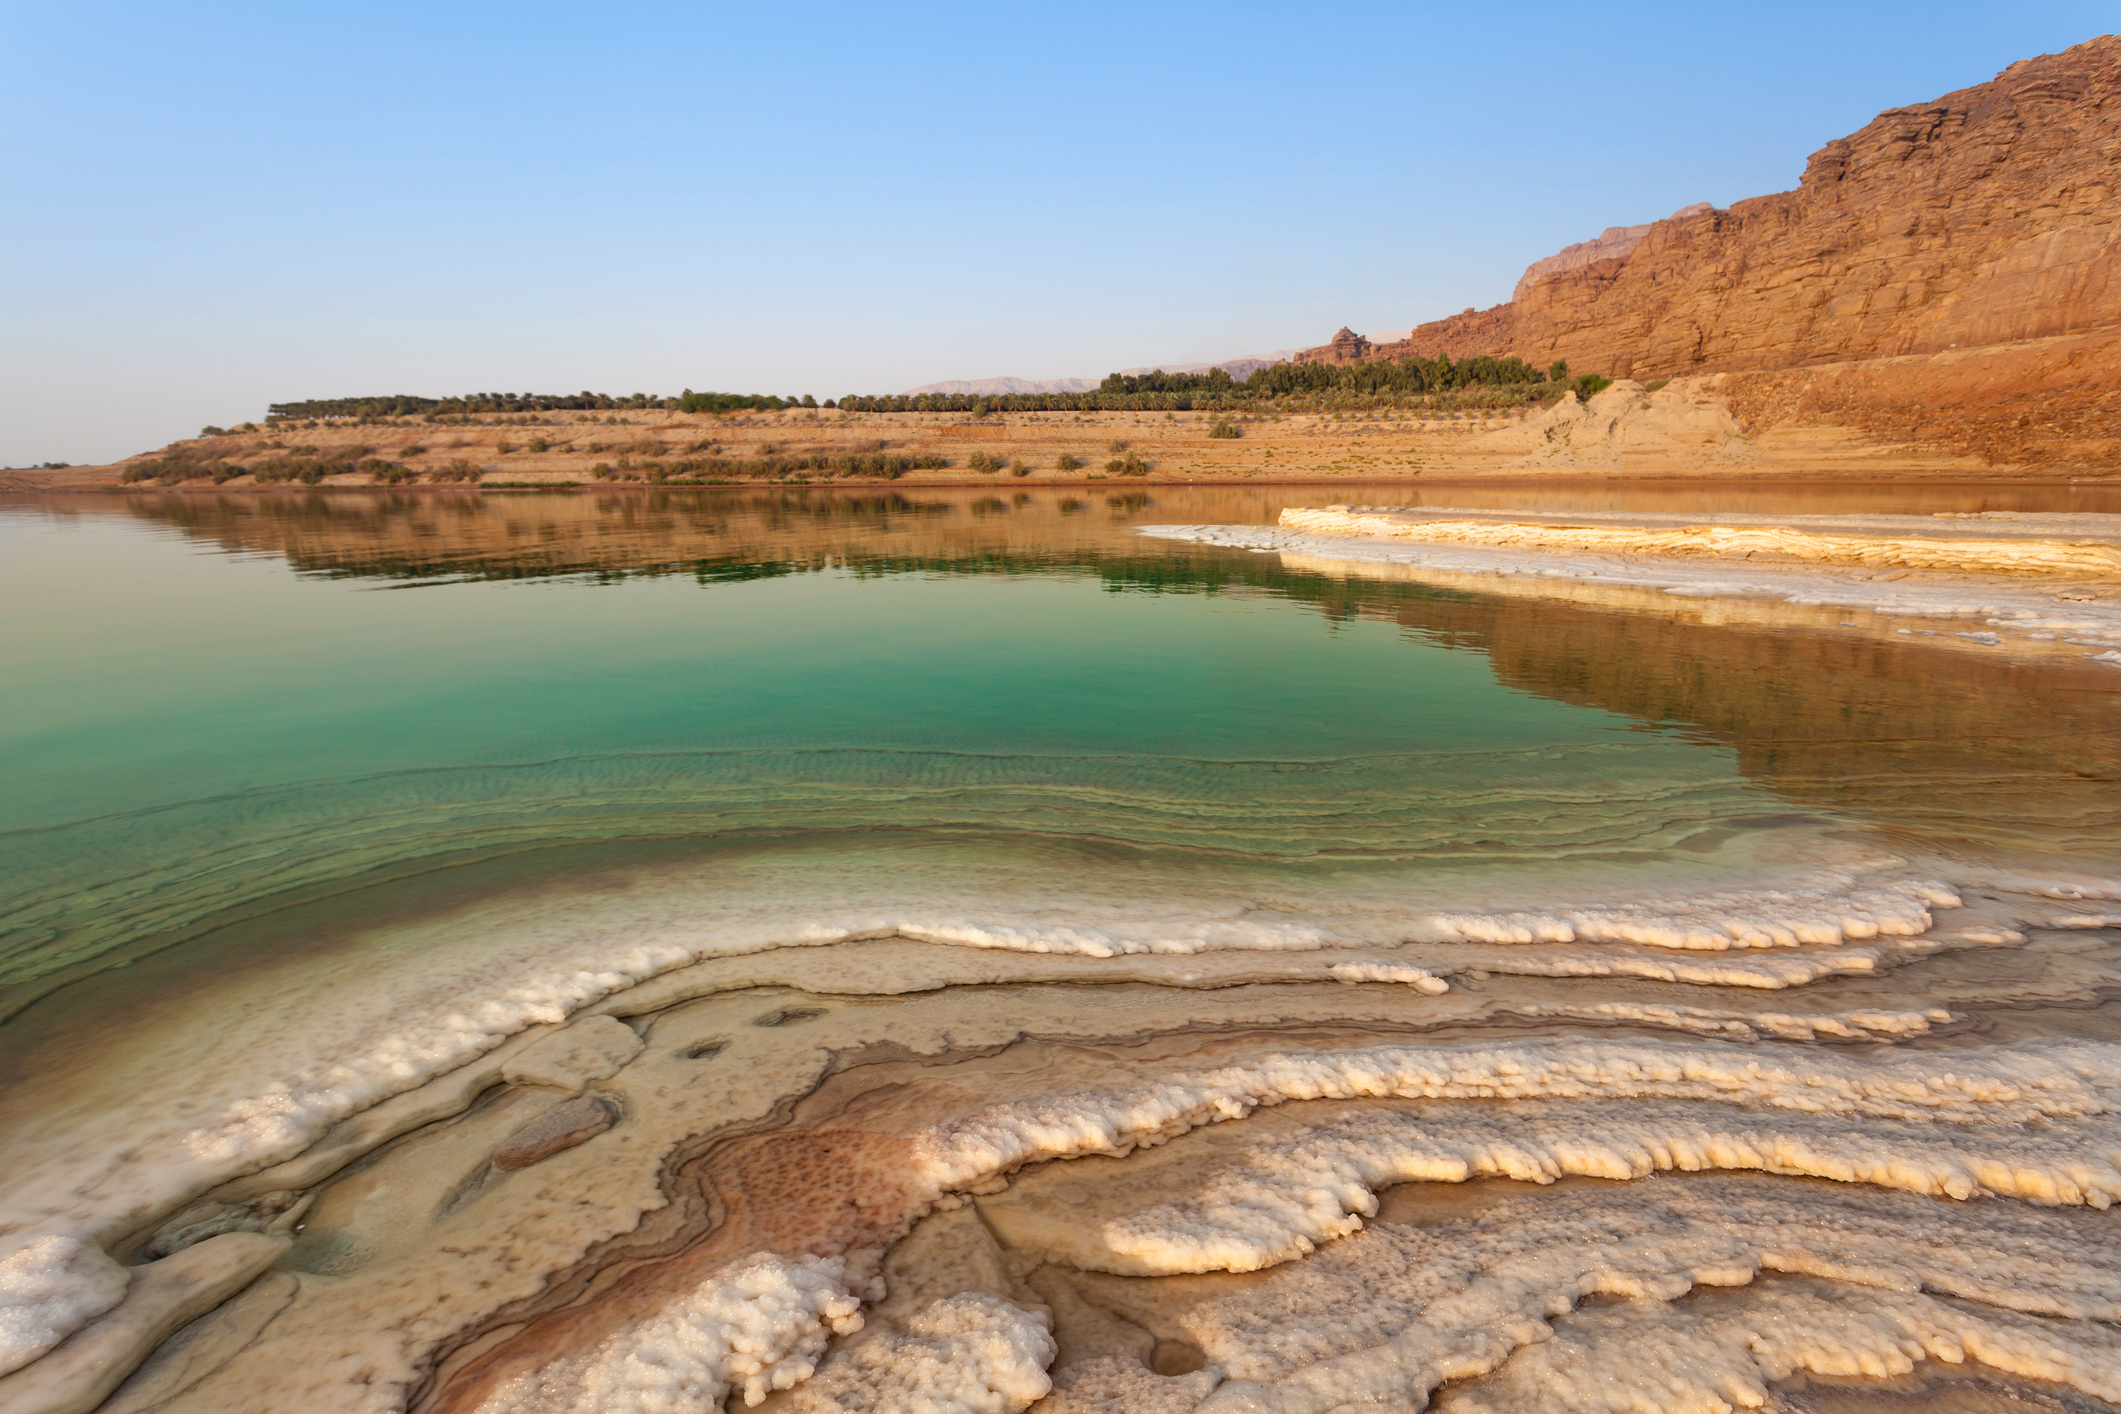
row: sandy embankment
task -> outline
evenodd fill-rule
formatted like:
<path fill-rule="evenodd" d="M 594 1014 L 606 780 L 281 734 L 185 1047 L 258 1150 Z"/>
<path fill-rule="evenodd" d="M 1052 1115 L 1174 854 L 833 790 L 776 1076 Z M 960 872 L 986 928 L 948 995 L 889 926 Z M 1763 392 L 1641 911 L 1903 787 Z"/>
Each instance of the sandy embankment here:
<path fill-rule="evenodd" d="M 362 425 L 282 426 L 173 443 L 167 450 L 243 463 L 271 457 L 357 453 L 400 463 L 425 478 L 458 461 L 478 466 L 488 482 L 644 485 L 657 476 L 712 477 L 700 464 L 712 454 L 734 463 L 776 456 L 939 455 L 949 467 L 910 473 L 896 484 L 1030 484 L 1132 479 L 1106 472 L 1117 443 L 1149 464 L 1146 481 L 1318 480 L 1482 476 L 1663 476 L 1811 474 L 1843 477 L 2012 475 L 2027 468 L 1979 458 L 1807 416 L 1790 396 L 1754 397 L 1750 375 L 1717 375 L 1651 387 L 1624 379 L 1582 405 L 1572 394 L 1548 409 L 1524 408 L 1494 416 L 1421 416 L 1401 411 L 1297 414 L 1239 423 L 1243 436 L 1217 439 L 1208 434 L 1222 415 L 1210 412 L 1128 413 L 867 414 L 822 410 L 718 416 L 658 411 L 497 415 L 475 425 L 431 424 L 412 419 Z M 89 490 L 118 485 L 130 464 L 164 454 L 156 451 L 106 466 L 0 474 L 0 489 Z M 974 471 L 968 464 L 974 452 L 1028 467 L 1026 473 Z M 332 486 L 371 486 L 367 475 L 330 477 Z M 1077 470 L 1059 470 L 1063 455 L 1083 463 Z M 255 484 L 244 475 L 224 484 L 243 489 Z"/>

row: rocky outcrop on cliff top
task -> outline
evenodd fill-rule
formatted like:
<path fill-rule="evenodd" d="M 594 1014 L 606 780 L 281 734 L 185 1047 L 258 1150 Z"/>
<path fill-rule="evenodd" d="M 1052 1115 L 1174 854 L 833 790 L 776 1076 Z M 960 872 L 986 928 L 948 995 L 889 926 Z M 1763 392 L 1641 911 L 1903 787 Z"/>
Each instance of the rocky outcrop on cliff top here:
<path fill-rule="evenodd" d="M 1643 223 L 1638 225 L 1608 227 L 1596 238 L 1564 247 L 1560 252 L 1535 262 L 1524 271 L 1513 293 L 1512 302 L 1521 302 L 1532 286 L 1552 276 L 1606 260 L 1626 258 L 1651 230 L 1655 223 Z M 1714 210 L 1710 202 L 1693 203 L 1674 213 L 1672 219 L 1676 220 Z"/>
<path fill-rule="evenodd" d="M 1371 355 L 1508 353 L 1642 378 L 1726 370 L 1784 369 L 2028 340 L 2121 327 L 2121 287 L 2114 254 L 2121 221 L 2114 185 L 2121 166 L 2121 38 L 2111 36 L 2010 66 L 1991 82 L 1883 114 L 1860 131 L 1813 154 L 1797 189 L 1655 222 L 1624 250 L 1529 277 L 1512 303 L 1419 326 L 1406 341 L 1376 346 Z"/>

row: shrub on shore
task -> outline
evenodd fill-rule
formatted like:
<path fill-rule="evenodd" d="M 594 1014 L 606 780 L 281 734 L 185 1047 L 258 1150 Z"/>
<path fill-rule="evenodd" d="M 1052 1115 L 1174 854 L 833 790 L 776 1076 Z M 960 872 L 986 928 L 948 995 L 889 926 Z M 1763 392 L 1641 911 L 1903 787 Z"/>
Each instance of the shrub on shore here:
<path fill-rule="evenodd" d="M 1055 465 L 1056 470 L 1064 472 L 1071 472 L 1082 468 L 1085 464 L 1082 460 L 1068 453 L 1063 453 L 1056 458 Z"/>
<path fill-rule="evenodd" d="M 1234 439 L 1242 437 L 1243 433 L 1237 425 L 1226 419 L 1221 419 L 1215 423 L 1208 434 L 1211 439 Z"/>
<path fill-rule="evenodd" d="M 245 468 L 221 458 L 171 453 L 134 463 L 120 475 L 121 484 L 134 484 L 151 480 L 162 485 L 172 485 L 191 480 L 206 479 L 217 485 L 244 474 Z"/>
<path fill-rule="evenodd" d="M 599 462 L 592 466 L 591 474 L 601 479 L 614 478 L 645 480 L 659 484 L 723 484 L 743 480 L 779 480 L 816 473 L 828 477 L 876 477 L 893 481 L 914 470 L 942 469 L 951 463 L 938 454 L 898 456 L 876 453 L 850 456 L 806 455 L 738 459 L 713 456 L 636 464 L 631 458 L 622 458 L 617 465 Z"/>
<path fill-rule="evenodd" d="M 1149 465 L 1137 455 L 1130 452 L 1123 457 L 1116 457 L 1105 463 L 1105 469 L 1108 474 L 1130 476 L 1145 476 L 1150 469 Z"/>
<path fill-rule="evenodd" d="M 975 451 L 967 458 L 967 465 L 971 470 L 983 474 L 990 474 L 1002 470 L 1006 464 L 1001 458 L 991 456 L 984 451 Z"/>

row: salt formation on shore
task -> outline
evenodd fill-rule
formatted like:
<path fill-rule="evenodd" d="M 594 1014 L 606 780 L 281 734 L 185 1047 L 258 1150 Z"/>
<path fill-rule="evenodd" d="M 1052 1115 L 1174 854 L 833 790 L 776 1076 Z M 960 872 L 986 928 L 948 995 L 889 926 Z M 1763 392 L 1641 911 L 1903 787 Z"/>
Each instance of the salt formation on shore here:
<path fill-rule="evenodd" d="M 54 1098 L 8 1117 L 10 1180 L 0 1218 L 1 1408 L 115 1414 L 677 1414 L 731 1403 L 794 1414 L 925 1408 L 948 1414 L 1334 1410 L 1353 1404 L 1466 1411 L 1773 1408 L 1805 1377 L 1908 1381 L 1948 1366 L 2052 1399 L 2121 1401 L 2121 1257 L 2111 1208 L 2121 1199 L 2121 883 L 2092 849 L 2113 823 L 2090 795 L 2041 843 L 1880 827 L 1636 740 L 1615 713 L 1610 742 L 1339 760 L 1213 762 L 1219 795 L 1092 755 L 1041 762 L 983 807 L 1036 840 L 1017 854 L 965 845 L 964 775 L 850 751 L 829 779 L 796 754 L 701 766 L 675 791 L 634 764 L 525 768 L 539 790 L 511 797 L 437 791 L 399 821 L 422 840 L 565 799 L 622 814 L 675 794 L 736 816 L 770 795 L 749 774 L 803 781 L 800 829 L 932 810 L 882 843 L 775 844 L 611 864 L 429 907 L 235 969 L 199 995 L 154 992 L 88 1054 L 57 1027 L 45 1053 Z M 2086 654 L 2116 622 L 2093 525 L 2029 519 L 1923 536 L 1893 528 L 1893 567 L 1843 563 L 1852 522 L 1695 535 L 1682 526 L 1348 516 L 1270 530 L 1196 529 L 1198 538 L 1467 583 L 1863 603 L 1886 619 L 1986 612 L 2005 651 Z M 205 885 L 135 920 L 142 935 L 196 918 Z M 57 887 L 28 901 L 58 939 L 70 904 Z M 204 848 L 228 858 L 259 847 L 239 819 Z M 1343 535 L 1367 521 L 1474 529 Z"/>
<path fill-rule="evenodd" d="M 1771 1405 L 1774 1385 L 1799 1372 L 1890 1377 L 1925 1363 L 1968 1364 L 2073 1387 L 2102 1400 L 2121 1396 L 2121 1362 L 2106 1326 L 2121 1316 L 2121 1276 L 2112 1248 L 2075 1225 L 2011 1206 L 1968 1208 L 1942 1230 L 1918 1200 L 1861 1190 L 1825 1195 L 1758 1180 L 1707 1178 L 1527 1196 L 1495 1195 L 1476 1211 L 1427 1221 L 1385 1220 L 1310 1259 L 1281 1266 L 1246 1285 L 1161 1291 L 1155 1282 L 1077 1276 L 1074 1284 L 1109 1309 L 1166 1323 L 1199 1349 L 1218 1377 L 1213 1393 L 1175 1406 L 1208 1410 L 1322 1411 L 1372 1403 L 1418 1407 L 1441 1383 L 1459 1383 L 1443 1407 L 1465 1410 L 1709 1409 Z M 1101 1407 L 1065 1392 L 1055 1411 Z M 1120 1372 L 1088 1369 L 1087 1385 Z M 1616 1304 L 1578 1305 L 1596 1296 L 1621 1298 Z"/>
<path fill-rule="evenodd" d="M 1592 588 L 1831 606 L 1875 615 L 1872 631 L 1936 635 L 1939 620 L 1968 620 L 1968 629 L 1941 643 L 2112 663 L 2121 651 L 2121 517 L 2105 515 L 1785 516 L 1724 515 L 1714 518 L 1591 512 L 1549 515 L 1339 505 L 1283 509 L 1276 527 L 1223 525 L 1143 526 L 1144 535 L 1271 552 L 1324 567 L 1387 566 L 1504 592 L 1531 592 L 1565 597 Z"/>
<path fill-rule="evenodd" d="M 2121 1197 L 2121 1036 L 2072 1021 L 2044 1040 L 2040 1016 L 2069 1017 L 2121 980 L 2112 934 L 2121 882 L 2068 873 L 1911 863 L 1843 841 L 1841 869 L 1805 865 L 1806 843 L 1761 886 L 1508 910 L 1404 909 L 1405 897 L 1225 925 L 1041 924 L 850 916 L 785 943 L 642 930 L 667 907 L 644 874 L 590 928 L 535 902 L 480 914 L 500 952 L 461 943 L 462 979 L 414 975 L 377 1034 L 345 1033 L 341 1060 L 217 1111 L 211 1089 L 173 1106 L 166 1132 L 57 1129 L 23 1157 L 8 1216 L 19 1239 L 97 1242 L 133 1262 L 239 1235 L 297 1275 L 296 1289 L 254 1320 L 245 1295 L 149 1362 L 109 1403 L 113 1414 L 210 1409 L 660 1411 L 742 1395 L 792 1409 L 894 1408 L 950 1371 L 950 1410 L 1078 1409 L 1099 1377 L 1218 1408 L 1311 1408 L 1288 1389 L 1268 1400 L 1226 1341 L 1208 1372 L 1099 1371 L 1026 1262 L 1153 1283 L 1299 1270 L 1360 1242 L 1405 1190 L 1601 1180 L 1660 1195 L 1660 1174 L 1738 1175 L 1932 1205 L 1940 1233 L 1966 1212 L 2099 1212 Z M 1923 1295 L 1828 1307 L 1780 1290 L 1745 1321 L 1772 1319 L 1815 1355 L 1773 1355 L 1769 1336 L 1679 1335 L 1671 1359 L 1746 1389 L 1815 1358 L 1883 1369 L 1955 1347 L 2015 1374 L 2106 1390 L 2095 1334 L 2061 1332 L 2040 1346 L 2005 1313 L 1954 1314 Z M 24 1397 L 66 1369 L 60 1357 L 134 1309 L 83 1244 L 75 1280 L 48 1261 L 18 1290 L 14 1330 L 70 1344 L 0 1380 L 0 1398 Z M 890 1253 L 970 1199 L 1011 1246 L 982 1284 L 900 1300 Z M 1521 1318 L 1451 1336 L 1484 1356 L 1349 1346 L 1409 1401 L 1438 1370 L 1520 1372 Z M 1127 1211 L 1029 1222 L 1011 1194 L 1085 1163 L 1115 1166 Z M 513 1013 L 495 1012 L 494 969 L 565 962 L 520 926 L 533 914 L 580 939 L 580 968 L 518 974 Z M 1217 1159 L 1205 1169 L 1167 1166 L 1213 1134 Z M 638 972 L 613 971 L 618 934 L 636 939 Z M 1541 1322 L 1577 1298 L 1524 1296 Z M 1762 1255 L 1748 1267 L 1842 1280 Z M 2105 1321 L 2112 1315 L 2058 1307 L 2048 1320 Z"/>

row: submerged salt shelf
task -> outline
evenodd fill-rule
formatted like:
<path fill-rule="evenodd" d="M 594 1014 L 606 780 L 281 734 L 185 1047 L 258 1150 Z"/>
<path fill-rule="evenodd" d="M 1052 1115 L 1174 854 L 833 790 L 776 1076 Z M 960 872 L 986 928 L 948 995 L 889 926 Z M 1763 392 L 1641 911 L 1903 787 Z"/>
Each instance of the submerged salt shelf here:
<path fill-rule="evenodd" d="M 0 519 L 0 576 L 75 574 L 105 554 L 161 593 L 88 576 L 74 631 L 135 636 L 121 686 L 47 624 L 13 624 L 0 746 L 21 789 L 0 806 L 0 1074 L 0 1408 L 655 1414 L 704 1409 L 1177 1410 L 1797 1408 L 1807 1378 L 2002 1409 L 2116 1401 L 2121 1115 L 2121 734 L 2096 640 L 2109 592 L 2095 579 L 1797 564 L 1367 539 L 1274 527 L 1292 497 L 1161 488 L 1103 500 L 682 493 L 651 518 L 591 501 L 467 503 L 453 522 L 398 499 L 139 498 L 61 522 Z M 1884 494 L 1801 535 L 2091 551 L 2105 525 L 2070 501 L 1932 499 L 1917 518 Z M 1434 522 L 1682 532 L 1703 516 L 1642 501 L 1541 515 L 1515 487 L 1489 511 L 1425 511 Z M 2037 577 L 2068 634 L 2008 619 L 2004 598 Z M 1918 631 L 1979 601 L 1997 644 Z M 1715 519 L 1743 536 L 1791 524 L 1774 505 Z"/>

